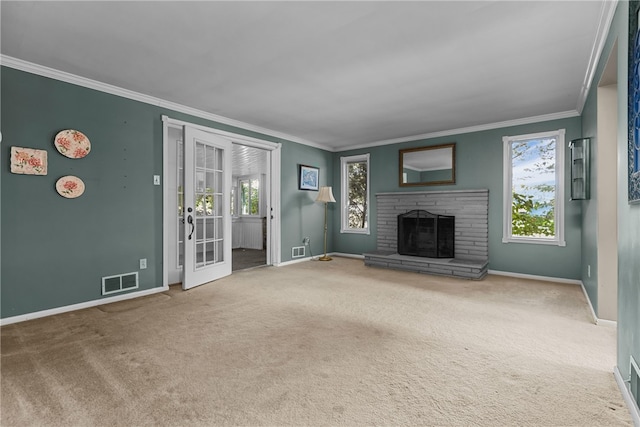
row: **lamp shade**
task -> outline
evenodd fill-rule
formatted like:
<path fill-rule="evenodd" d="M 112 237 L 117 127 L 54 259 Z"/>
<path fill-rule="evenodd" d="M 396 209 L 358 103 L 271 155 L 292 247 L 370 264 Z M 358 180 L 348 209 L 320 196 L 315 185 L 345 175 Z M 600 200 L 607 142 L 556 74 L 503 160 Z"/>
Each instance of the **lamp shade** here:
<path fill-rule="evenodd" d="M 324 187 L 320 187 L 319 193 L 316 202 L 321 202 L 325 203 L 330 202 L 336 202 L 332 193 L 332 187 L 328 186 L 322 186 Z"/>

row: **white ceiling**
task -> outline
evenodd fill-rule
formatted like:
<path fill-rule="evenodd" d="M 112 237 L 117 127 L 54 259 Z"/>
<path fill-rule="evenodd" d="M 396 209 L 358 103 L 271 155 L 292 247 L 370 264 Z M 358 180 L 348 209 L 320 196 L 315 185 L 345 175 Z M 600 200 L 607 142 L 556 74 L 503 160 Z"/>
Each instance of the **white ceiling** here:
<path fill-rule="evenodd" d="M 543 115 L 565 117 L 581 113 L 586 82 L 597 55 L 598 42 L 610 19 L 611 3 L 600 1 L 463 1 L 243 2 L 1 2 L 1 51 L 5 59 L 19 59 L 144 94 L 273 131 L 297 141 L 336 150 L 405 139 L 415 136 L 527 119 Z"/>
<path fill-rule="evenodd" d="M 403 168 L 421 172 L 428 171 L 452 169 L 452 164 L 453 152 L 451 147 L 444 148 L 436 148 L 422 149 L 415 151 L 411 151 L 405 152 L 402 156 L 402 164 Z"/>
<path fill-rule="evenodd" d="M 234 176 L 248 176 L 266 173 L 269 169 L 269 159 L 267 150 L 250 147 L 243 145 L 233 144 L 232 149 L 232 172 Z"/>

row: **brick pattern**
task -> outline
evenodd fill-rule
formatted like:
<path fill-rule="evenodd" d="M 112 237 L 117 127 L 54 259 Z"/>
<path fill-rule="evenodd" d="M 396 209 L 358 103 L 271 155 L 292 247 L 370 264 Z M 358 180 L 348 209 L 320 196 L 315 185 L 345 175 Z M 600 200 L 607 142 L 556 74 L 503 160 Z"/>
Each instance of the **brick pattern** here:
<path fill-rule="evenodd" d="M 423 209 L 434 214 L 451 215 L 455 216 L 455 259 L 482 262 L 488 261 L 488 189 L 477 190 L 435 191 L 390 193 L 380 193 L 376 195 L 377 203 L 377 250 L 387 252 L 397 252 L 397 215 L 416 209 Z"/>
<path fill-rule="evenodd" d="M 400 255 L 396 253 L 378 251 L 364 254 L 365 265 L 367 266 L 401 270 L 430 274 L 441 275 L 462 278 L 476 280 L 481 280 L 486 276 L 487 272 L 488 261 L 480 262 L 449 259 L 423 258 L 419 257 Z"/>

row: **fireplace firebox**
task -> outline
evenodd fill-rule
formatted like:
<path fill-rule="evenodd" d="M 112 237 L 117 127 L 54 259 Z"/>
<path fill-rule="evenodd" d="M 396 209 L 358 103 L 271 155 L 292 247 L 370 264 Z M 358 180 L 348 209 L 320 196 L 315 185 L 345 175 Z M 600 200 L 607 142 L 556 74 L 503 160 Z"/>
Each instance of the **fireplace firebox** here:
<path fill-rule="evenodd" d="M 438 258 L 454 258 L 455 254 L 454 246 L 455 216 L 433 214 L 425 210 L 412 210 L 406 213 L 398 215 L 398 220 L 397 249 L 399 254 L 423 257 Z"/>

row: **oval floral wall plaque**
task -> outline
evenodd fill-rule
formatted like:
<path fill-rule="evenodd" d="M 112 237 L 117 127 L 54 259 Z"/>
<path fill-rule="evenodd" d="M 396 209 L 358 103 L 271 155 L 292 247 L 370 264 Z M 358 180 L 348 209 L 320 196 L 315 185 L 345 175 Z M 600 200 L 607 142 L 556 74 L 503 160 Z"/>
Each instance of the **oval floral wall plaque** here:
<path fill-rule="evenodd" d="M 54 143 L 57 150 L 64 156 L 74 159 L 82 158 L 89 154 L 91 147 L 89 139 L 82 132 L 75 130 L 70 129 L 61 131 L 55 136 Z"/>
<path fill-rule="evenodd" d="M 63 197 L 68 198 L 76 198 L 80 196 L 84 193 L 85 189 L 85 185 L 83 181 L 78 177 L 69 175 L 60 178 L 56 183 L 56 189 L 59 194 Z"/>

